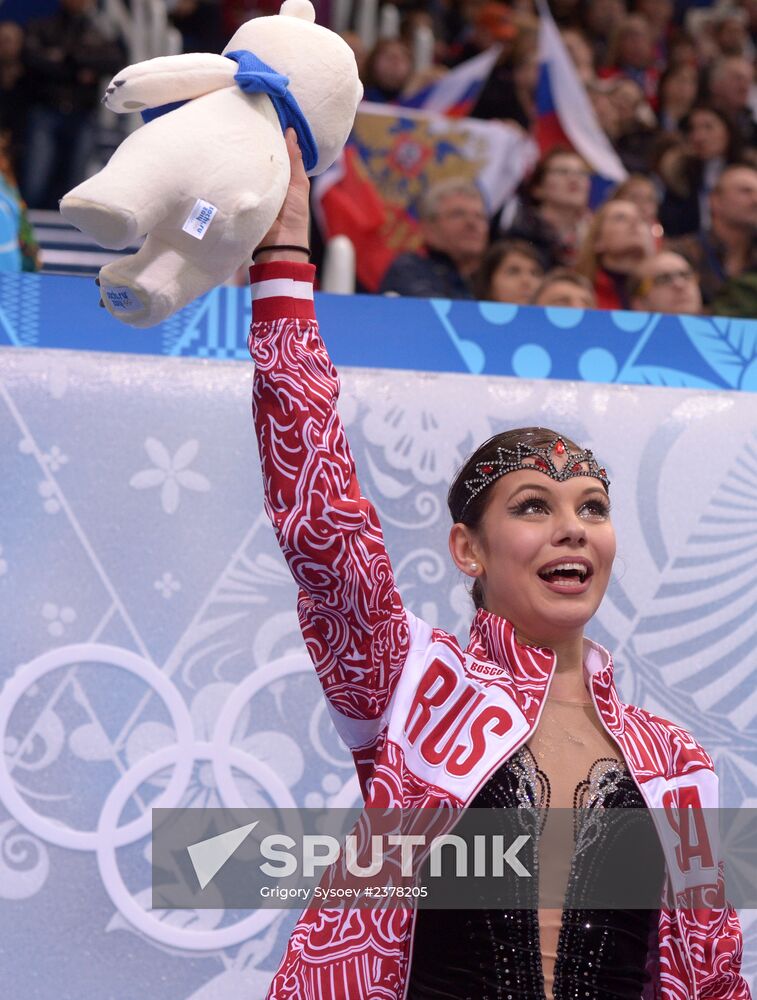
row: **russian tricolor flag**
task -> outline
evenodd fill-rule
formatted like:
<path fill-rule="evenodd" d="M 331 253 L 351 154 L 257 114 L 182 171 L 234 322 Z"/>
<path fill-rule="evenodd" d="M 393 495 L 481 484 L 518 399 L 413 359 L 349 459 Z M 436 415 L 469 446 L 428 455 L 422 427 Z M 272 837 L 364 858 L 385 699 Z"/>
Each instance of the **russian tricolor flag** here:
<path fill-rule="evenodd" d="M 593 207 L 601 202 L 610 188 L 626 179 L 627 173 L 609 139 L 599 123 L 586 91 L 562 39 L 545 0 L 536 0 L 540 19 L 539 34 L 539 77 L 537 89 L 537 117 L 535 137 L 542 154 L 557 145 L 563 145 L 573 149 L 584 158 L 594 172 L 591 199 Z"/>
<path fill-rule="evenodd" d="M 464 117 L 470 114 L 501 53 L 501 47 L 495 45 L 476 56 L 465 61 L 449 71 L 440 79 L 417 92 L 394 103 L 402 107 L 412 108 L 441 113 L 455 117 Z"/>

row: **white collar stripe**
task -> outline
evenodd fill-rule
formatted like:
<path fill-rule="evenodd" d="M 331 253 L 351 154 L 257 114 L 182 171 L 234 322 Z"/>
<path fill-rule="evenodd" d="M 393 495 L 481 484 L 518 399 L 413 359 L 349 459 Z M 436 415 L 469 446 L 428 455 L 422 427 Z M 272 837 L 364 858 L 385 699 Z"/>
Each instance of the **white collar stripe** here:
<path fill-rule="evenodd" d="M 310 281 L 300 281 L 288 278 L 264 279 L 251 285 L 251 292 L 253 301 L 267 298 L 282 297 L 313 301 L 313 287 Z"/>

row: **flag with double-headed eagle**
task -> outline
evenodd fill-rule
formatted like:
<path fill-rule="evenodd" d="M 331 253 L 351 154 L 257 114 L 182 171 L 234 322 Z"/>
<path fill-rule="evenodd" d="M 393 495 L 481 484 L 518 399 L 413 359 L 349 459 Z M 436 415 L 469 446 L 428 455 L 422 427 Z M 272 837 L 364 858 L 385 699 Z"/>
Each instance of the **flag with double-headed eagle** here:
<path fill-rule="evenodd" d="M 353 130 L 341 158 L 313 183 L 314 212 L 325 239 L 346 234 L 355 245 L 358 282 L 367 291 L 376 291 L 389 264 L 398 253 L 420 249 L 419 208 L 422 197 L 432 184 L 450 178 L 468 179 L 477 184 L 492 215 L 499 210 L 536 159 L 536 146 L 521 129 L 500 122 L 448 117 L 444 114 L 364 103 L 359 108 Z"/>

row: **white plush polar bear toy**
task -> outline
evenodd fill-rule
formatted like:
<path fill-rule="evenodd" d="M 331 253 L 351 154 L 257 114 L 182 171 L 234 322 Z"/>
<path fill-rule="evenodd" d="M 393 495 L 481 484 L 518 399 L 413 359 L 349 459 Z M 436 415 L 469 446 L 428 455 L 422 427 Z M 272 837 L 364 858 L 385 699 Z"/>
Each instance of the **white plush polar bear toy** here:
<path fill-rule="evenodd" d="M 60 202 L 61 215 L 104 247 L 121 250 L 142 236 L 148 237 L 138 252 L 105 266 L 99 273 L 103 303 L 115 317 L 136 328 L 155 325 L 227 278 L 245 261 L 275 220 L 288 187 L 290 170 L 283 130 L 291 124 L 296 129 L 309 175 L 321 173 L 336 159 L 348 136 L 362 92 L 353 51 L 336 33 L 315 24 L 315 12 L 309 0 L 285 0 L 278 15 L 251 19 L 237 30 L 222 54 L 189 54 L 156 58 L 125 68 L 106 89 L 105 104 L 117 113 L 162 108 L 170 102 L 188 102 L 149 121 L 125 139 L 102 170 L 69 192 Z"/>

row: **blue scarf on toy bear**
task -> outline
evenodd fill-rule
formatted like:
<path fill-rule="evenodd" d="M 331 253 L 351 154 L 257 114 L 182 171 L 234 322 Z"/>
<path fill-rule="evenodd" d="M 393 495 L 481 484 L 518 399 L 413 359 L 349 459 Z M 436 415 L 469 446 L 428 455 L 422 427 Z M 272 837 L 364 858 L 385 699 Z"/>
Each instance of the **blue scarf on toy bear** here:
<path fill-rule="evenodd" d="M 310 126 L 297 101 L 288 89 L 289 79 L 269 66 L 248 50 L 237 50 L 224 55 L 238 63 L 239 69 L 233 79 L 244 93 L 264 93 L 269 96 L 276 112 L 283 132 L 290 127 L 295 128 L 306 172 L 312 170 L 316 165 L 318 158 L 318 148 Z M 142 111 L 143 121 L 148 122 L 189 102 L 181 101 Z"/>

